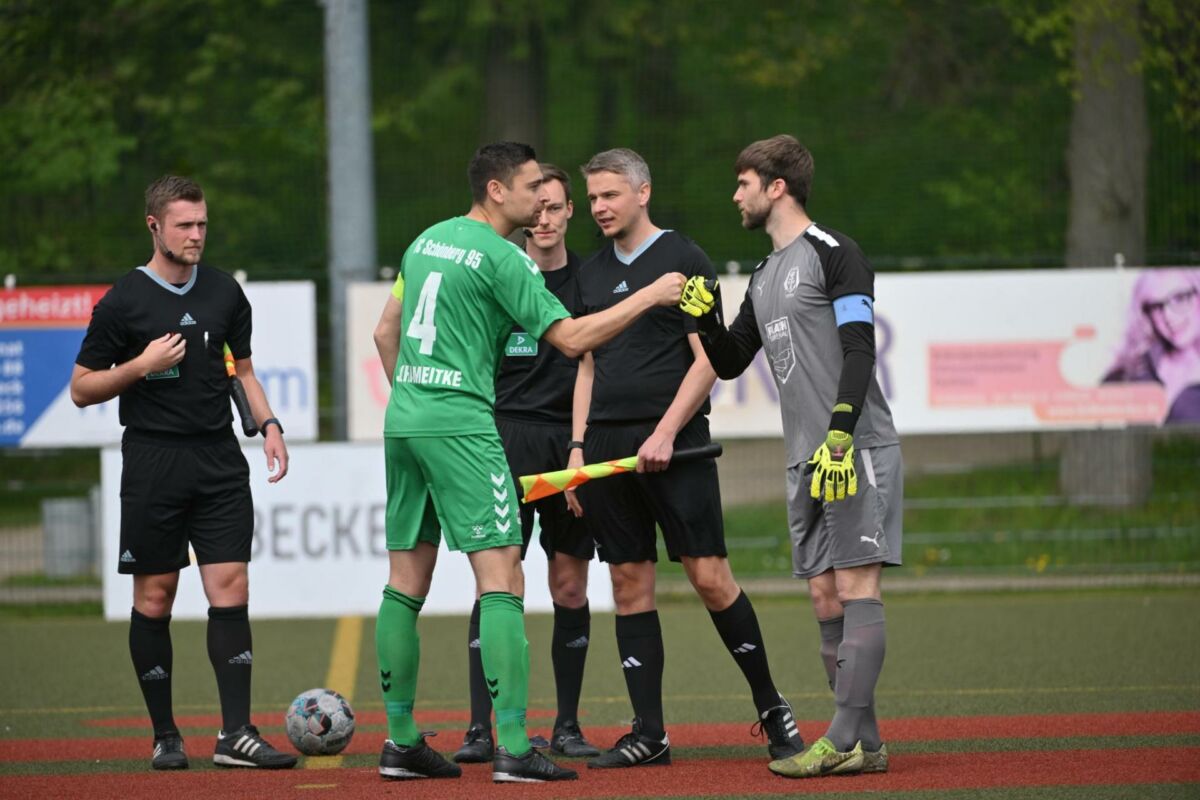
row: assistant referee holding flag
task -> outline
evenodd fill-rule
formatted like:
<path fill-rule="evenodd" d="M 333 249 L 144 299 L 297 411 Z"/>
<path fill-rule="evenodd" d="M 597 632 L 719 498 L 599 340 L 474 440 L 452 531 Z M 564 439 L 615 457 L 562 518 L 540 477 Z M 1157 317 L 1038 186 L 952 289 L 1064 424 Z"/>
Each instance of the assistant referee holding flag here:
<path fill-rule="evenodd" d="M 134 595 L 129 638 L 130 653 L 154 729 L 153 768 L 182 769 L 189 765 L 173 715 L 171 693 L 173 657 L 169 623 L 181 569 L 189 565 L 189 543 L 196 555 L 209 607 L 207 646 L 219 693 L 223 720 L 213 756 L 216 765 L 290 769 L 297 758 L 277 751 L 260 736 L 250 719 L 252 647 L 248 611 L 248 571 L 254 520 L 248 466 L 233 431 L 228 378 L 222 357 L 227 342 L 257 425 L 263 433 L 270 483 L 287 473 L 288 455 L 281 424 L 274 417 L 251 363 L 251 308 L 239 284 L 228 274 L 200 262 L 207 234 L 207 209 L 202 189 L 188 178 L 164 176 L 146 189 L 145 221 L 154 245 L 153 259 L 123 275 L 95 307 L 71 377 L 71 398 L 79 408 L 120 397 L 119 417 L 123 426 L 119 573 L 132 574 Z"/>

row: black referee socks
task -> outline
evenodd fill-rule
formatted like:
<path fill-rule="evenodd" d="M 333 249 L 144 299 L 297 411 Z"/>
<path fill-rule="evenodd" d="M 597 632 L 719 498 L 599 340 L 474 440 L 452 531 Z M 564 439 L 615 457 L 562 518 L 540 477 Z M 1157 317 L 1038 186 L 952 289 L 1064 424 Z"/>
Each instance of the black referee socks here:
<path fill-rule="evenodd" d="M 172 704 L 171 677 L 173 666 L 173 651 L 169 628 L 170 615 L 159 618 L 152 618 L 144 615 L 135 609 L 131 609 L 131 620 L 129 634 L 129 647 L 132 661 L 153 727 L 155 739 L 168 735 L 178 735 L 178 730 L 173 718 Z"/>
<path fill-rule="evenodd" d="M 635 715 L 641 719 L 643 735 L 659 740 L 665 735 L 662 698 L 662 680 L 664 665 L 664 651 L 660 621 L 656 610 L 636 614 L 615 616 L 615 625 L 618 650 L 628 691 Z"/>
<path fill-rule="evenodd" d="M 760 715 L 772 708 L 780 705 L 780 696 L 772 680 L 760 629 L 754 609 L 743 590 L 729 607 L 721 611 L 708 611 L 722 640 L 746 678 L 752 693 L 753 701 Z"/>
<path fill-rule="evenodd" d="M 554 604 L 554 628 L 552 637 L 551 654 L 555 678 L 557 701 L 557 713 L 555 728 L 565 722 L 578 719 L 578 707 L 590 638 L 590 607 L 586 602 L 581 608 L 571 608 Z"/>
<path fill-rule="evenodd" d="M 250 723 L 250 701 L 252 654 L 251 632 L 247 605 L 232 607 L 210 607 L 208 611 L 207 644 L 208 652 L 214 671 L 220 699 L 224 732 L 232 732 Z"/>
<path fill-rule="evenodd" d="M 469 689 L 471 712 L 471 726 L 478 725 L 491 730 L 492 703 L 485 679 L 480 648 L 480 602 L 477 598 L 473 606 L 468 628 L 468 638 Z"/>

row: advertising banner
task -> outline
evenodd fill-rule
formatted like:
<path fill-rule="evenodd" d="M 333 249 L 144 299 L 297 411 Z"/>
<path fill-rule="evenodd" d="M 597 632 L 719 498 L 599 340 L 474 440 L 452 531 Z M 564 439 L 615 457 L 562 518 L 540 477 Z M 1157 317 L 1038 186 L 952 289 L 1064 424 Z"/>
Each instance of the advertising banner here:
<path fill-rule="evenodd" d="M 109 288 L 105 285 L 34 287 L 0 290 L 0 447 L 92 447 L 120 441 L 117 399 L 80 409 L 70 400 L 69 383 L 76 356 L 91 318 L 92 308 Z M 301 441 L 317 439 L 317 380 L 315 334 L 315 288 L 311 282 L 251 282 L 243 287 L 253 309 L 253 358 L 255 372 L 277 416 L 283 421 L 289 440 Z"/>
<path fill-rule="evenodd" d="M 877 376 L 901 434 L 1070 429 L 1200 421 L 1200 269 L 1089 270 L 1031 270 L 888 274 L 876 276 Z M 370 334 L 389 290 L 388 284 L 355 284 L 349 293 L 358 311 L 350 314 L 349 340 L 357 350 L 350 364 L 350 429 L 353 439 L 372 439 L 380 435 L 388 389 Z M 761 351 L 742 377 L 714 386 L 711 420 L 714 438 L 781 436 L 777 390 L 770 365 Z M 735 316 L 745 294 L 749 275 L 721 277 L 726 315 Z M 801 366 L 788 379 L 804 379 Z"/>
<path fill-rule="evenodd" d="M 375 615 L 388 574 L 385 528 L 386 494 L 382 445 L 311 443 L 289 447 L 290 471 L 279 483 L 270 484 L 261 446 L 245 445 L 255 509 L 255 534 L 250 567 L 251 613 L 255 618 L 360 615 Z M 102 449 L 103 592 L 106 619 L 128 619 L 133 578 L 116 573 L 119 560 L 121 451 L 116 446 Z M 447 550 L 443 542 L 430 593 L 421 613 L 469 614 L 474 602 L 475 582 L 467 556 Z M 535 538 L 524 564 L 526 580 L 525 605 L 526 611 L 551 611 L 553 607 L 548 588 L 546 558 Z M 194 564 L 183 571 L 173 611 L 175 619 L 206 619 L 208 605 Z M 613 609 L 609 572 L 596 562 L 589 572 L 589 604 L 594 611 Z"/>

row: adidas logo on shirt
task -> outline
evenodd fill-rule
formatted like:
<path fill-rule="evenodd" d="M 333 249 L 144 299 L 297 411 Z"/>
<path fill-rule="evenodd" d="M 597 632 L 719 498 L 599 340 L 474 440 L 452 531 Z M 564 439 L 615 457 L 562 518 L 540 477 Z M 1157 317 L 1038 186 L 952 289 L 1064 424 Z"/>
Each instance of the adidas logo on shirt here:
<path fill-rule="evenodd" d="M 613 290 L 613 294 L 620 293 L 625 293 L 629 292 L 629 288 L 626 281 L 622 280 Z"/>
<path fill-rule="evenodd" d="M 195 325 L 196 321 L 191 317 L 189 313 L 185 312 L 185 313 L 181 318 L 179 324 L 182 326 Z"/>
<path fill-rule="evenodd" d="M 749 643 L 744 643 L 731 651 L 739 654 L 745 654 L 753 651 L 757 649 L 756 645 Z"/>
<path fill-rule="evenodd" d="M 233 657 L 228 660 L 228 663 L 233 664 L 245 664 L 247 665 L 252 664 L 252 655 L 251 651 L 247 650 Z"/>
<path fill-rule="evenodd" d="M 136 560 L 132 554 L 130 550 L 127 550 L 121 555 L 119 560 L 123 563 L 134 563 Z"/>
<path fill-rule="evenodd" d="M 566 643 L 565 647 L 575 649 L 587 648 L 589 644 L 589 638 L 585 635 L 583 635 L 578 638 L 567 643 Z"/>
<path fill-rule="evenodd" d="M 622 661 L 622 665 L 623 669 L 627 669 L 634 668 L 642 666 L 642 663 L 632 656 Z"/>
<path fill-rule="evenodd" d="M 141 681 L 161 680 L 169 678 L 169 673 L 164 670 L 161 666 L 156 666 L 141 676 Z"/>

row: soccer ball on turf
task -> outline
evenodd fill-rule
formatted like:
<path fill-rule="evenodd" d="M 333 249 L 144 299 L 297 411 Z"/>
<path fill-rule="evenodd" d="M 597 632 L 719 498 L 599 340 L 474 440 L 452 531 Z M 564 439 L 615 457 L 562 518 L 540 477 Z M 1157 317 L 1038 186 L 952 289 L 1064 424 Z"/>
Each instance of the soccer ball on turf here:
<path fill-rule="evenodd" d="M 298 695 L 288 708 L 285 721 L 287 734 L 291 742 L 300 753 L 307 755 L 332 755 L 341 752 L 350 742 L 355 729 L 354 714 L 348 702 L 337 692 L 323 688 L 313 688 Z"/>

